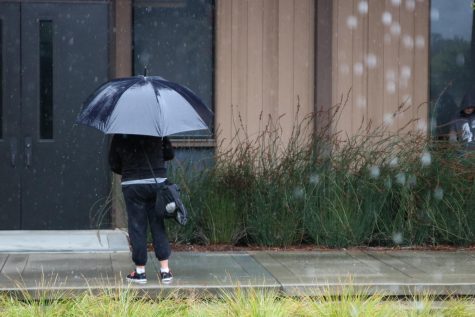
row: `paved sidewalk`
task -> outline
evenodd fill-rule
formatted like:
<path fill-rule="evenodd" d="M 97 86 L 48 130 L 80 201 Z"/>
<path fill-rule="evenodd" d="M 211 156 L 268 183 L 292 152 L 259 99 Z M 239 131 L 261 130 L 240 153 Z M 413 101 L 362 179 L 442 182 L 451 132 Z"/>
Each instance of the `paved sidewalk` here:
<path fill-rule="evenodd" d="M 465 251 L 446 252 L 406 251 L 376 251 L 342 250 L 338 251 L 306 252 L 222 252 L 213 253 L 174 252 L 170 261 L 175 278 L 170 285 L 162 285 L 158 279 L 159 264 L 151 253 L 147 267 L 148 283 L 144 285 L 134 285 L 133 287 L 145 290 L 153 296 L 178 290 L 184 292 L 213 293 L 228 289 L 255 287 L 274 289 L 292 295 L 310 294 L 315 295 L 322 292 L 339 293 L 343 287 L 350 286 L 357 290 L 365 290 L 370 293 L 380 291 L 392 295 L 408 295 L 416 293 L 475 295 L 475 252 Z M 33 292 L 38 290 L 69 291 L 99 290 L 105 287 L 125 287 L 124 277 L 132 268 L 129 251 L 109 251 L 107 252 L 54 252 L 16 253 L 6 252 L 0 253 L 0 291 L 16 291 L 26 289 Z"/>

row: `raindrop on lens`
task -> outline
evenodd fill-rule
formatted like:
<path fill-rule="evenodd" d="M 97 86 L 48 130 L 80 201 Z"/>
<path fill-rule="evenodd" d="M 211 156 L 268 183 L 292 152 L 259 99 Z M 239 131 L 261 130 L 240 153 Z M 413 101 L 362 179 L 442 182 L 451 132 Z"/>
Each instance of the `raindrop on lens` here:
<path fill-rule="evenodd" d="M 444 195 L 444 192 L 442 188 L 438 186 L 434 189 L 434 198 L 437 200 L 442 200 Z"/>
<path fill-rule="evenodd" d="M 345 74 L 345 75 L 349 73 L 350 71 L 350 67 L 346 64 L 341 64 L 340 66 L 340 70 L 341 74 Z"/>
<path fill-rule="evenodd" d="M 409 175 L 408 178 L 407 183 L 408 187 L 412 188 L 416 185 L 417 181 L 417 179 L 415 175 Z"/>
<path fill-rule="evenodd" d="M 417 124 L 417 129 L 424 132 L 427 130 L 427 124 L 425 120 L 419 120 Z"/>
<path fill-rule="evenodd" d="M 424 310 L 424 306 L 425 307 L 423 302 L 421 301 L 414 301 L 414 308 L 419 311 L 420 311 Z"/>
<path fill-rule="evenodd" d="M 416 36 L 415 42 L 415 46 L 419 49 L 421 49 L 425 47 L 425 40 L 424 36 L 420 35 Z"/>
<path fill-rule="evenodd" d="M 295 188 L 293 192 L 294 198 L 298 198 L 299 199 L 304 197 L 304 189 L 300 187 L 296 187 L 298 188 Z"/>
<path fill-rule="evenodd" d="M 396 72 L 394 70 L 390 69 L 386 71 L 386 80 L 389 81 L 396 81 Z"/>
<path fill-rule="evenodd" d="M 390 125 L 393 124 L 394 120 L 394 117 L 392 113 L 386 113 L 384 116 L 384 122 L 386 125 Z"/>
<path fill-rule="evenodd" d="M 415 0 L 406 0 L 405 7 L 408 11 L 413 11 L 415 10 L 415 6 L 416 6 Z"/>
<path fill-rule="evenodd" d="M 397 174 L 396 175 L 396 182 L 401 185 L 405 185 L 406 181 L 406 174 L 402 172 L 401 172 Z"/>
<path fill-rule="evenodd" d="M 372 165 L 374 166 L 369 167 L 369 171 L 370 175 L 371 178 L 376 179 L 380 176 L 380 168 L 378 166 Z"/>
<path fill-rule="evenodd" d="M 401 72 L 401 77 L 404 79 L 408 79 L 412 76 L 411 75 L 412 72 L 410 67 L 406 65 L 404 65 L 403 67 L 402 65 Z"/>
<path fill-rule="evenodd" d="M 358 9 L 359 13 L 364 15 L 368 13 L 368 2 L 366 1 L 360 1 L 358 5 Z"/>
<path fill-rule="evenodd" d="M 404 47 L 408 49 L 412 49 L 414 46 L 414 42 L 413 38 L 409 35 L 404 35 L 403 38 L 403 43 Z"/>
<path fill-rule="evenodd" d="M 384 184 L 387 189 L 391 189 L 392 187 L 392 181 L 390 177 L 388 176 L 385 181 Z"/>
<path fill-rule="evenodd" d="M 320 182 L 320 176 L 317 174 L 312 174 L 311 176 L 310 174 L 309 181 L 309 182 L 316 185 L 317 184 Z"/>
<path fill-rule="evenodd" d="M 459 66 L 464 66 L 465 62 L 465 58 L 463 54 L 462 53 L 458 53 L 460 54 L 457 54 L 456 59 L 456 64 Z"/>
<path fill-rule="evenodd" d="M 384 25 L 389 26 L 392 22 L 392 16 L 390 12 L 384 12 L 382 15 L 382 21 Z"/>
<path fill-rule="evenodd" d="M 375 54 L 369 53 L 366 58 L 367 67 L 371 69 L 376 67 L 377 65 L 377 58 Z"/>
<path fill-rule="evenodd" d="M 401 232 L 395 232 L 394 234 L 393 232 L 392 239 L 395 244 L 402 244 L 403 242 L 403 236 Z"/>
<path fill-rule="evenodd" d="M 356 104 L 358 108 L 365 108 L 367 104 L 367 101 L 365 97 L 363 96 L 358 96 L 357 98 L 357 102 Z"/>
<path fill-rule="evenodd" d="M 364 68 L 362 63 L 355 63 L 353 68 L 354 72 L 355 75 L 360 76 L 363 74 Z"/>
<path fill-rule="evenodd" d="M 440 17 L 440 14 L 438 9 L 436 8 L 432 8 L 430 13 L 430 17 L 432 21 L 438 21 Z"/>
<path fill-rule="evenodd" d="M 392 158 L 389 162 L 389 166 L 393 168 L 397 166 L 398 166 L 398 159 L 399 158 L 396 157 Z"/>
<path fill-rule="evenodd" d="M 350 29 L 355 29 L 357 27 L 358 21 L 356 17 L 351 15 L 349 16 L 348 17 L 346 23 L 347 23 L 347 27 Z"/>
<path fill-rule="evenodd" d="M 396 36 L 400 35 L 401 31 L 401 27 L 399 23 L 396 22 L 391 25 L 390 30 L 391 34 Z"/>
<path fill-rule="evenodd" d="M 423 167 L 428 166 L 431 164 L 432 159 L 431 155 L 428 151 L 424 151 L 421 155 L 421 163 Z"/>
<path fill-rule="evenodd" d="M 391 0 L 391 4 L 394 6 L 399 6 L 401 4 L 401 0 Z"/>
<path fill-rule="evenodd" d="M 396 83 L 393 81 L 389 81 L 386 85 L 386 91 L 390 94 L 394 94 L 396 91 Z"/>

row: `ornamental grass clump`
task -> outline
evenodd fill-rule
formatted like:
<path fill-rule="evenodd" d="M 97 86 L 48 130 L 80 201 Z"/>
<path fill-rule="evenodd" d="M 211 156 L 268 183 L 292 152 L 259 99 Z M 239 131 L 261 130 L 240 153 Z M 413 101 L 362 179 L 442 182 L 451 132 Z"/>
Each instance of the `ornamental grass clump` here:
<path fill-rule="evenodd" d="M 177 235 L 179 241 L 206 243 L 247 244 L 282 247 L 305 243 L 334 247 L 361 246 L 429 245 L 445 244 L 464 245 L 475 243 L 475 154 L 465 151 L 460 145 L 434 140 L 424 134 L 408 130 L 414 121 L 397 131 L 389 131 L 384 124 L 376 127 L 365 123 L 352 137 L 342 137 L 341 133 L 332 130 L 342 108 L 335 107 L 328 112 L 319 112 L 298 120 L 290 136 L 285 138 L 278 120 L 268 119 L 261 133 L 251 138 L 239 128 L 230 148 L 218 147 L 214 165 L 193 173 L 183 172 L 176 182 L 187 184 L 185 191 L 192 220 L 188 230 Z M 313 122 L 327 122 L 314 129 Z"/>

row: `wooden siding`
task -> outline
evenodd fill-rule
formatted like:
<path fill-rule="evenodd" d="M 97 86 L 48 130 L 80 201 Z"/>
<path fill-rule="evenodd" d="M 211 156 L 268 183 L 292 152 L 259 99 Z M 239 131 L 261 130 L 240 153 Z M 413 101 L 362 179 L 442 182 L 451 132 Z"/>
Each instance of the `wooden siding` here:
<path fill-rule="evenodd" d="M 314 111 L 314 21 L 315 5 L 313 0 L 216 0 L 216 70 L 215 79 L 216 87 L 215 112 L 217 144 L 229 145 L 231 140 L 237 135 L 253 138 L 263 129 L 270 115 L 274 119 L 280 118 L 284 139 L 288 138 L 297 119 L 297 103 L 300 105 L 299 118 Z"/>
<path fill-rule="evenodd" d="M 343 131 L 342 135 L 353 135 L 358 132 L 361 126 L 366 126 L 370 121 L 374 127 L 383 124 L 393 131 L 407 127 L 406 131 L 417 129 L 427 133 L 429 73 L 428 69 L 429 39 L 429 0 L 401 0 L 399 6 L 397 1 L 387 0 L 333 0 L 333 22 L 332 99 L 334 104 L 348 100 L 341 113 L 340 119 L 334 126 L 337 131 Z"/>

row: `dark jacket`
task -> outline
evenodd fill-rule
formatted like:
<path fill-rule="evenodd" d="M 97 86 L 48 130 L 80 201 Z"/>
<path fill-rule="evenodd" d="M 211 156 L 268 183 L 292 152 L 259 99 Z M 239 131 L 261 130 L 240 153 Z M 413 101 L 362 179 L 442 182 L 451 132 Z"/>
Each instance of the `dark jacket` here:
<path fill-rule="evenodd" d="M 463 98 L 461 104 L 461 110 L 455 118 L 453 119 L 452 132 L 455 133 L 458 140 L 466 144 L 467 147 L 471 148 L 475 148 L 475 112 L 467 114 L 463 111 L 467 108 L 475 108 L 475 90 L 471 89 Z"/>
<path fill-rule="evenodd" d="M 170 141 L 167 137 L 156 137 L 136 135 L 123 135 L 117 134 L 112 136 L 109 153 L 109 164 L 111 169 L 114 173 L 122 175 L 122 181 L 141 179 L 146 179 L 156 177 L 166 178 L 167 171 L 165 165 L 165 158 L 168 160 L 173 158 L 173 150 Z M 166 150 L 164 155 L 164 147 Z"/>

